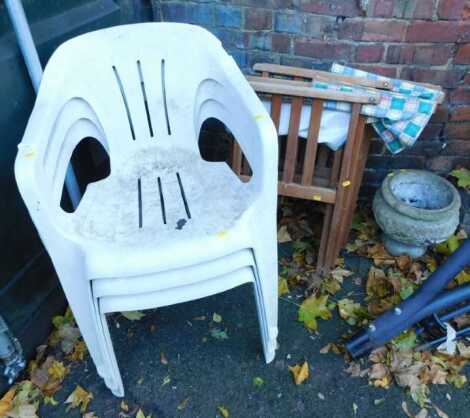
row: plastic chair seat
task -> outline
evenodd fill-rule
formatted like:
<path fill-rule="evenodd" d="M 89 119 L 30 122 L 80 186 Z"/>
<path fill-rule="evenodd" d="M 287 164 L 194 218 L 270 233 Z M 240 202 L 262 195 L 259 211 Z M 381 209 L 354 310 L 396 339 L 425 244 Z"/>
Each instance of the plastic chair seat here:
<path fill-rule="evenodd" d="M 135 156 L 118 172 L 101 181 L 89 185 L 77 210 L 72 219 L 73 232 L 93 242 L 102 242 L 112 246 L 117 245 L 146 247 L 167 246 L 175 241 L 217 234 L 231 227 L 249 205 L 250 197 L 250 188 L 244 185 L 225 163 L 207 163 L 195 154 L 183 156 L 170 162 L 161 163 L 167 153 L 155 148 L 148 148 L 138 152 L 142 158 Z M 174 155 L 180 156 L 186 152 L 178 150 Z"/>

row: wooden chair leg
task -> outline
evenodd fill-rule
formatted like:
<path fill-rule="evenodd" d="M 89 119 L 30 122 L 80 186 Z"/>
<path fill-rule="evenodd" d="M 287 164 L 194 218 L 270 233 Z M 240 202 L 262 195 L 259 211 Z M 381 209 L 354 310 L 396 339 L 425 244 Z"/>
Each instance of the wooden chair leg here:
<path fill-rule="evenodd" d="M 329 244 L 326 251 L 325 264 L 329 266 L 334 266 L 335 262 L 340 250 L 345 229 L 345 223 L 347 219 L 351 187 L 351 176 L 356 165 L 356 161 L 358 157 L 358 150 L 357 148 L 359 136 L 356 134 L 360 123 L 364 120 L 360 115 L 360 104 L 353 104 L 352 109 L 351 120 L 346 144 L 343 157 L 340 176 L 337 188 L 336 200 L 333 212 L 329 237 Z"/>

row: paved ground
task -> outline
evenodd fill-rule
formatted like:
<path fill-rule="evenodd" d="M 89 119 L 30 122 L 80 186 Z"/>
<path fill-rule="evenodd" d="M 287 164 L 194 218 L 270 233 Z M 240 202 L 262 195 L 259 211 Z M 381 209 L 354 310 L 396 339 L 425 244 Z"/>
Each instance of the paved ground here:
<path fill-rule="evenodd" d="M 327 343 L 337 340 L 347 329 L 347 325 L 336 318 L 320 324 L 320 335 L 310 335 L 297 320 L 297 306 L 291 302 L 280 300 L 279 321 L 279 350 L 273 364 L 265 365 L 262 355 L 255 308 L 251 285 L 245 285 L 228 292 L 204 299 L 151 311 L 140 321 L 130 322 L 117 315 L 112 322 L 112 334 L 126 390 L 125 400 L 130 408 L 129 416 L 134 417 L 139 406 L 153 418 L 186 417 L 217 417 L 217 406 L 224 405 L 230 412 L 230 417 L 316 417 L 329 418 L 405 416 L 401 408 L 402 401 L 406 400 L 411 410 L 418 410 L 408 395 L 400 388 L 394 386 L 387 390 L 370 387 L 366 379 L 352 378 L 344 372 L 345 364 L 342 357 L 334 354 L 320 354 L 319 350 Z M 120 418 L 120 399 L 114 398 L 97 376 L 89 359 L 74 367 L 64 383 L 63 389 L 54 396 L 61 402 L 57 407 L 41 406 L 40 418 L 80 417 L 77 410 L 66 412 L 62 402 L 78 383 L 93 393 L 94 399 L 88 408 L 101 418 Z M 459 391 L 447 386 L 432 388 L 431 399 L 451 417 L 470 417 L 470 398 L 467 386 Z M 287 366 L 305 360 L 311 365 L 311 377 L 301 386 L 294 386 Z M 223 317 L 222 328 L 226 329 L 229 339 L 217 340 L 210 336 L 211 318 L 215 311 Z M 361 288 L 350 281 L 344 292 L 362 292 Z M 265 383 L 260 388 L 253 385 L 253 377 L 261 377 Z M 168 366 L 160 363 L 160 352 L 164 352 L 168 360 Z M 384 402 L 376 406 L 373 401 L 383 398 Z M 167 375 L 172 381 L 168 384 L 162 384 Z M 192 319 L 200 316 L 207 316 L 205 321 Z M 187 399 L 185 408 L 177 407 Z M 451 394 L 451 400 L 447 399 L 446 394 Z M 357 404 L 356 414 L 352 405 Z"/>

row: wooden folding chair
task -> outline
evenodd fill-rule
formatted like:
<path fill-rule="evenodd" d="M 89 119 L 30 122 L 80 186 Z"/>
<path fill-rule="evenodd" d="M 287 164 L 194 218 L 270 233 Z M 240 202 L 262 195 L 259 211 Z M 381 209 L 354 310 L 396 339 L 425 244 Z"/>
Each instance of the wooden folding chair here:
<path fill-rule="evenodd" d="M 347 241 L 351 225 L 368 153 L 369 139 L 373 131 L 365 128 L 366 117 L 360 114 L 362 104 L 378 103 L 379 96 L 372 91 L 361 94 L 320 89 L 312 87 L 312 80 L 331 82 L 385 89 L 391 88 L 386 82 L 349 77 L 320 71 L 267 64 L 255 64 L 254 69 L 262 73 L 262 77 L 254 76 L 247 77 L 257 93 L 271 99 L 271 116 L 278 131 L 282 101 L 289 101 L 291 108 L 286 148 L 283 159 L 280 163 L 278 190 L 279 195 L 311 200 L 325 204 L 324 216 L 317 262 L 317 271 L 321 274 L 325 274 L 334 267 L 340 250 Z M 318 143 L 320 124 L 325 99 L 351 103 L 352 111 L 346 144 L 334 153 Z M 304 104 L 312 107 L 310 122 L 303 161 L 299 161 L 299 128 L 301 111 Z M 241 177 L 246 177 L 247 173 L 240 148 L 235 142 L 232 157 L 232 167 Z"/>

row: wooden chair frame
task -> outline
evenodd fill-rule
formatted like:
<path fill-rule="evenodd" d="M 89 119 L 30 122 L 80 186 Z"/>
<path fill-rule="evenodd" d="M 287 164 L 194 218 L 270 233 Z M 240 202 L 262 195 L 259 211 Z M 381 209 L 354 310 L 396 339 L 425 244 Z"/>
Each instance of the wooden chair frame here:
<path fill-rule="evenodd" d="M 311 200 L 325 204 L 324 217 L 317 260 L 317 272 L 324 275 L 334 267 L 341 248 L 345 245 L 348 237 L 366 162 L 372 129 L 365 129 L 366 116 L 361 115 L 361 106 L 366 103 L 377 103 L 379 96 L 372 90 L 363 94 L 334 91 L 313 88 L 311 84 L 313 79 L 359 85 L 376 88 L 388 88 L 387 83 L 337 75 L 325 72 L 268 64 L 255 64 L 254 69 L 261 72 L 262 76 L 248 76 L 250 83 L 257 93 L 271 97 L 271 116 L 278 130 L 282 100 L 290 99 L 291 109 L 285 155 L 278 185 L 279 195 Z M 333 100 L 352 103 L 352 111 L 346 144 L 335 152 L 327 178 L 316 176 L 316 158 L 326 163 L 327 156 L 320 155 L 317 141 L 320 128 L 324 100 Z M 311 116 L 301 175 L 296 174 L 299 128 L 302 107 L 307 100 L 312 107 Z M 243 157 L 239 146 L 235 143 L 232 156 L 232 167 L 236 173 L 242 177 L 248 177 L 244 167 Z M 293 79 L 275 78 L 279 76 L 295 78 Z"/>

